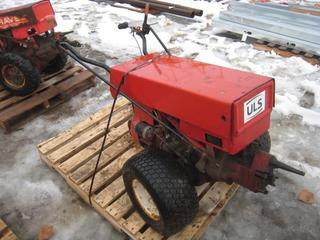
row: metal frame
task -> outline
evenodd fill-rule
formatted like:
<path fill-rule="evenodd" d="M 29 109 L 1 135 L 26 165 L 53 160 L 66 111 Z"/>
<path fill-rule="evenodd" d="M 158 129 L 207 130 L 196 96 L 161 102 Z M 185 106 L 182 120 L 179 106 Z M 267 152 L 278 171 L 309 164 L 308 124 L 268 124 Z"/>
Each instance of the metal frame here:
<path fill-rule="evenodd" d="M 295 49 L 310 52 L 320 56 L 320 17 L 297 12 L 289 11 L 290 7 L 273 4 L 252 4 L 237 2 L 231 2 L 228 11 L 221 12 L 219 18 L 215 20 L 214 25 L 219 28 L 241 34 L 245 34 L 251 37 L 271 42 Z"/>

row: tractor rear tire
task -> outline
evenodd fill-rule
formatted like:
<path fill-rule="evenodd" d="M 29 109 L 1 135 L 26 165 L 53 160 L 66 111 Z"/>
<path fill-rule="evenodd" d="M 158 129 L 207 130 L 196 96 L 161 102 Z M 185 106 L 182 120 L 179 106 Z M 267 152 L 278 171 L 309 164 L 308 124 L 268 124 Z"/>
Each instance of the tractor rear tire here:
<path fill-rule="evenodd" d="M 123 178 L 126 190 L 133 204 L 136 208 L 142 218 L 155 230 L 167 237 L 176 233 L 192 221 L 198 211 L 199 206 L 199 202 L 195 188 L 191 185 L 189 180 L 179 164 L 173 156 L 165 152 L 155 149 L 146 149 L 131 158 L 125 163 L 123 170 Z"/>
<path fill-rule="evenodd" d="M 29 60 L 24 58 L 19 55 L 12 53 L 1 53 L 0 58 L 0 82 L 6 90 L 15 95 L 23 96 L 28 95 L 35 91 L 38 87 L 40 83 L 41 78 L 39 73 L 37 69 L 33 66 Z"/>
<path fill-rule="evenodd" d="M 68 61 L 68 55 L 64 52 L 60 52 L 53 60 L 49 62 L 48 66 L 42 71 L 48 74 L 56 73 L 57 72 L 64 68 L 66 64 Z"/>
<path fill-rule="evenodd" d="M 244 160 L 246 164 L 251 165 L 252 162 L 257 151 L 261 150 L 269 153 L 271 148 L 271 140 L 269 132 L 268 131 L 266 132 L 256 139 L 250 144 L 242 151 L 242 157 Z"/>

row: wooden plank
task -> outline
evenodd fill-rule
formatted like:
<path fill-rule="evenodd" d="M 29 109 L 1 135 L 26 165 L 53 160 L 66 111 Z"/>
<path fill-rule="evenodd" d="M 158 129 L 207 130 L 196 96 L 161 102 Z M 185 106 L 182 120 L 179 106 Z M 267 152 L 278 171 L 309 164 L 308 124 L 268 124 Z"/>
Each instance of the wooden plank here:
<path fill-rule="evenodd" d="M 0 221 L 0 235 L 7 227 L 7 226 L 1 218 Z"/>
<path fill-rule="evenodd" d="M 164 238 L 163 236 L 162 236 L 154 230 L 153 229 L 149 227 L 145 232 L 139 235 L 138 239 L 141 240 L 160 240 Z"/>
<path fill-rule="evenodd" d="M 133 206 L 129 197 L 125 192 L 122 196 L 109 206 L 106 209 L 106 210 L 111 216 L 117 220 L 120 220 Z"/>
<path fill-rule="evenodd" d="M 210 185 L 209 183 L 205 183 L 201 185 L 196 187 L 197 195 L 202 197 L 206 192 L 210 186 Z"/>
<path fill-rule="evenodd" d="M 213 185 L 201 200 L 199 204 L 202 211 L 203 211 L 208 214 L 211 214 L 212 212 L 217 206 L 221 200 L 225 199 L 227 192 L 229 189 L 229 185 L 225 183 L 221 182 L 218 182 Z"/>
<path fill-rule="evenodd" d="M 63 72 L 64 72 L 70 68 L 74 66 L 74 65 L 69 62 L 65 67 L 65 68 L 53 74 L 47 75 L 43 77 L 42 78 L 42 82 L 44 82 L 49 79 L 56 76 L 57 75 Z M 9 97 L 15 97 L 13 96 L 0 85 L 0 101 Z"/>
<path fill-rule="evenodd" d="M 11 232 L 9 232 L 3 236 L 0 240 L 16 240 L 17 239 L 15 234 L 10 231 Z"/>
<path fill-rule="evenodd" d="M 238 187 L 237 185 L 230 185 L 220 182 L 216 182 L 207 193 L 201 200 L 199 204 L 200 211 L 195 218 L 192 223 L 185 227 L 182 231 L 175 235 L 170 237 L 168 240 L 181 240 L 198 239 L 203 233 L 210 223 L 212 223 L 212 219 L 223 209 L 227 202 L 234 194 Z M 233 193 L 228 195 L 230 191 Z"/>
<path fill-rule="evenodd" d="M 103 208 L 107 206 L 108 205 L 125 192 L 125 189 L 123 181 L 122 176 L 120 176 L 100 192 L 96 195 L 95 195 L 93 199 L 96 203 L 97 204 Z"/>
<path fill-rule="evenodd" d="M 131 156 L 135 155 L 137 151 L 135 150 L 137 149 L 129 149 L 129 150 L 113 161 L 108 165 L 100 170 L 96 175 L 95 180 L 93 186 L 93 192 L 97 191 L 101 186 L 109 184 L 113 181 L 119 176 L 121 175 L 121 171 L 124 164 Z M 80 187 L 85 193 L 89 193 L 89 189 L 91 184 L 92 179 L 90 178 L 80 185 Z"/>
<path fill-rule="evenodd" d="M 109 115 L 111 109 L 111 105 L 108 105 L 108 106 L 104 108 L 90 117 L 84 121 L 83 121 L 71 128 L 55 137 L 52 138 L 38 145 L 38 150 L 39 150 L 41 154 L 47 154 L 55 150 L 66 143 L 67 142 L 73 139 L 77 136 L 83 131 L 94 127 L 102 120 L 107 118 L 105 117 Z M 118 100 L 115 107 L 115 111 L 116 111 L 125 105 L 128 105 L 128 101 L 123 98 Z"/>
<path fill-rule="evenodd" d="M 14 105 L 12 107 L 8 108 L 1 112 L 0 120 L 3 122 L 7 121 L 16 116 L 34 107 L 43 103 L 44 101 L 54 97 L 62 92 L 67 90 L 85 80 L 91 77 L 93 75 L 88 71 L 84 71 L 80 74 L 72 77 L 66 81 L 65 81 L 54 86 L 49 87 L 46 91 L 40 93 L 29 98 L 24 101 Z"/>
<path fill-rule="evenodd" d="M 108 119 L 105 119 L 98 124 L 95 129 L 91 129 L 82 133 L 75 138 L 70 141 L 62 146 L 58 149 L 47 155 L 48 160 L 52 163 L 59 163 L 65 160 L 77 152 L 81 150 L 85 147 L 89 145 L 96 140 L 104 135 L 107 124 Z M 126 121 L 130 118 L 131 114 L 131 107 L 126 105 L 124 109 L 123 109 L 119 115 L 116 111 L 110 123 L 110 129 L 117 127 L 117 125 L 122 123 Z"/>
<path fill-rule="evenodd" d="M 145 222 L 136 211 L 129 216 L 123 224 L 122 226 L 133 235 L 136 235 L 140 230 L 146 223 Z"/>
<path fill-rule="evenodd" d="M 214 220 L 223 210 L 227 205 L 234 195 L 239 187 L 240 186 L 234 183 L 232 185 L 228 185 L 228 191 L 226 188 L 227 193 L 225 198 L 221 200 L 217 206 L 207 218 L 205 222 L 203 222 L 201 226 L 196 230 L 194 234 L 193 239 L 199 239 L 203 234 L 206 229 Z"/>
<path fill-rule="evenodd" d="M 44 113 L 52 110 L 72 97 L 85 90 L 93 86 L 92 82 L 86 81 L 78 85 L 77 85 L 75 89 L 71 89 L 71 93 L 69 90 L 68 93 L 67 98 L 60 98 L 59 95 L 49 100 L 48 99 L 49 108 L 46 108 L 41 104 L 30 110 L 25 112 L 14 118 L 4 123 L 0 121 L 0 125 L 4 124 L 4 128 L 6 132 L 9 132 L 13 130 L 17 129 L 38 116 Z"/>
<path fill-rule="evenodd" d="M 121 121 L 117 127 L 112 128 L 109 136 L 110 144 L 104 149 L 93 186 L 92 203 L 93 207 L 118 230 L 124 232 L 134 240 L 141 239 L 147 240 L 152 239 L 166 239 L 149 227 L 134 209 L 125 189 L 121 174 L 123 165 L 130 157 L 142 150 L 142 147 L 134 145 L 132 140 L 128 132 L 128 127 L 124 121 Z M 78 142 L 88 141 L 82 137 L 88 137 L 87 132 L 96 133 L 104 120 L 97 115 L 94 121 L 85 120 L 83 124 L 78 124 L 79 128 L 72 128 L 72 135 L 69 130 L 59 136 L 57 141 L 53 138 L 45 143 L 40 144 L 38 148 L 45 149 L 46 154 L 42 154 L 40 149 L 41 158 L 60 173 L 71 187 L 81 196 L 84 201 L 88 202 L 88 194 L 92 179 L 93 172 L 95 167 L 98 147 L 101 142 L 101 137 L 97 138 L 88 145 L 82 149 L 74 152 L 62 162 L 50 162 L 48 155 L 52 154 L 58 151 L 62 153 L 61 149 L 75 140 Z M 226 205 L 226 204 L 235 192 L 237 185 L 228 185 L 224 183 L 216 183 L 213 185 L 208 183 L 196 188 L 200 199 L 200 210 L 194 221 L 179 233 L 169 239 L 183 239 L 188 240 L 195 239 L 199 239 L 207 227 Z M 128 106 L 119 108 L 117 115 L 127 115 L 126 110 Z M 52 145 L 47 148 L 46 144 Z M 94 125 L 90 127 L 90 122 Z"/>
<path fill-rule="evenodd" d="M 114 175 L 120 171 L 120 167 L 124 164 L 126 160 L 141 150 L 139 147 L 134 146 L 127 151 L 126 151 L 121 155 L 120 156 L 116 155 L 117 161 L 113 162 L 115 163 L 109 165 L 105 168 L 102 170 L 106 170 L 101 174 L 109 177 L 109 173 Z M 95 165 L 96 161 L 89 161 L 84 165 L 82 166 L 73 173 L 70 175 L 70 179 L 77 184 L 81 183 L 87 179 L 92 175 L 95 168 Z M 99 164 L 98 169 L 100 169 L 115 160 L 115 157 L 114 157 L 107 154 L 103 156 L 102 156 Z M 87 189 L 88 183 L 79 187 L 82 189 Z M 106 177 L 101 176 L 101 177 L 104 181 Z M 95 184 L 98 184 L 98 180 L 95 180 Z M 96 176 L 96 179 L 97 179 L 100 176 Z M 124 150 L 122 148 L 119 152 Z M 92 159 L 95 160 L 97 159 Z"/>
<path fill-rule="evenodd" d="M 63 72 L 63 73 L 48 80 L 42 83 L 36 91 L 36 92 L 26 96 L 13 96 L 7 99 L 0 102 L 0 110 L 2 110 L 12 105 L 13 104 L 23 101 L 23 100 L 28 98 L 31 96 L 44 90 L 52 85 L 56 84 L 68 78 L 81 70 L 82 68 L 78 66 L 72 68 L 67 71 Z"/>
<path fill-rule="evenodd" d="M 95 85 L 94 77 L 89 71 L 83 71 L 83 68 L 68 63 L 63 70 L 59 71 L 59 72 L 42 77 L 43 82 L 42 82 L 37 90 L 31 95 L 21 97 L 17 96 L 11 96 L 6 90 L 0 90 L 0 126 L 8 132 L 19 127 L 41 114 L 50 110 L 51 110 L 60 104 L 68 100 L 72 97 L 88 88 Z"/>
<path fill-rule="evenodd" d="M 95 156 L 97 156 L 100 151 L 103 140 L 103 136 L 101 138 L 94 142 L 89 145 L 85 148 L 76 153 L 58 166 L 59 170 L 63 172 L 63 174 L 69 173 L 78 168 Z M 115 151 L 119 150 L 119 148 L 115 142 L 123 138 L 123 140 L 120 140 L 121 144 L 126 144 L 124 145 L 129 146 L 133 143 L 129 135 L 127 123 L 125 123 L 111 132 L 107 139 L 107 144 L 105 144 L 104 149 L 108 148 L 107 151 L 112 152 L 111 148 L 116 148 Z"/>
<path fill-rule="evenodd" d="M 15 234 L 10 230 L 3 220 L 0 219 L 0 240 L 17 240 L 17 238 Z"/>
<path fill-rule="evenodd" d="M 18 116 L 11 119 L 9 121 L 3 122 L 0 121 L 0 126 L 4 125 L 3 129 L 4 128 L 6 132 L 9 132 L 13 130 L 17 129 L 38 116 L 44 113 L 52 110 L 61 104 L 67 101 L 73 97 L 74 96 L 95 85 L 88 79 L 73 87 L 65 93 L 63 98 L 61 98 L 58 94 L 57 96 L 53 98 L 48 100 L 50 107 L 46 108 L 41 104 L 25 112 L 24 112 Z"/>
<path fill-rule="evenodd" d="M 10 95 L 11 97 L 10 93 L 4 90 L 0 92 L 0 100 L 3 100 L 9 97 Z"/>

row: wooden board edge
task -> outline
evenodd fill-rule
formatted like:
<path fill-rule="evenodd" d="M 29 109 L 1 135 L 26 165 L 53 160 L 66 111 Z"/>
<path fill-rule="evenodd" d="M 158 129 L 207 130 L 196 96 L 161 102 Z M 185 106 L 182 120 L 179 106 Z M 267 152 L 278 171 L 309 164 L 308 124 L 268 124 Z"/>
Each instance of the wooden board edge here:
<path fill-rule="evenodd" d="M 204 224 L 201 225 L 201 227 L 194 236 L 191 240 L 196 240 L 200 239 L 203 234 L 210 224 L 212 224 L 216 217 L 220 216 L 219 215 L 224 209 L 228 204 L 232 198 L 233 198 L 240 186 L 238 184 L 234 183 L 233 182 L 230 186 L 230 187 L 226 194 L 226 198 L 220 201 L 221 203 L 218 204 L 213 213 L 209 215 Z"/>
<path fill-rule="evenodd" d="M 23 118 L 19 121 L 13 124 L 10 124 L 10 120 L 5 122 L 0 120 L 0 126 L 4 129 L 5 133 L 9 133 L 15 130 L 24 125 L 28 122 L 36 118 L 42 114 L 43 114 L 54 109 L 60 105 L 67 102 L 73 97 L 90 88 L 95 86 L 95 84 L 88 78 L 79 83 L 74 87 L 68 90 L 67 95 L 68 93 L 68 98 L 61 99 L 58 101 L 52 104 L 47 108 L 43 107 L 35 112 L 28 114 L 28 116 Z M 31 112 L 35 109 L 42 105 L 43 103 L 41 104 L 36 106 L 26 112 L 25 112 L 20 115 L 26 114 L 27 112 Z M 52 98 L 52 99 L 57 98 L 59 94 Z M 18 117 L 15 118 L 19 118 L 19 115 Z"/>
<path fill-rule="evenodd" d="M 15 240 L 19 239 L 17 237 L 5 222 L 0 218 L 0 240 Z"/>
<path fill-rule="evenodd" d="M 77 135 L 78 134 L 87 130 L 90 129 L 98 124 L 108 113 L 105 112 L 107 108 L 108 107 L 104 107 L 90 116 L 83 119 L 78 122 L 73 126 L 60 133 L 53 137 L 49 138 L 49 139 L 42 142 L 37 145 L 37 149 L 43 154 L 49 154 L 51 150 L 55 149 L 56 147 L 45 152 L 41 150 L 43 147 L 59 138 L 64 138 L 65 135 L 69 135 L 71 131 L 77 131 Z M 119 104 L 119 109 L 129 103 L 126 99 L 122 98 L 117 101 Z M 89 125 L 82 129 L 78 132 L 77 130 L 85 121 Z M 92 119 L 95 119 L 93 118 L 99 118 L 97 119 L 92 122 Z M 103 117 L 98 117 L 100 115 Z"/>

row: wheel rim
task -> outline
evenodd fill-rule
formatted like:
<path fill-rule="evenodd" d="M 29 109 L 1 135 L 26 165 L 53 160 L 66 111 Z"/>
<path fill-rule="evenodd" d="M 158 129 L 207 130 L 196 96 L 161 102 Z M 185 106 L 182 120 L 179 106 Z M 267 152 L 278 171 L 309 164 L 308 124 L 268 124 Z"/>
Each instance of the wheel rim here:
<path fill-rule="evenodd" d="M 155 203 L 153 199 L 145 187 L 141 184 L 139 180 L 135 179 L 132 182 L 132 187 L 135 197 L 141 208 L 145 213 L 148 217 L 155 221 L 159 221 L 160 219 L 160 214 L 158 208 Z"/>
<path fill-rule="evenodd" d="M 2 67 L 1 72 L 3 79 L 6 85 L 12 88 L 16 89 L 20 89 L 25 86 L 26 81 L 25 77 L 21 70 L 19 68 L 12 64 L 7 64 Z"/>

